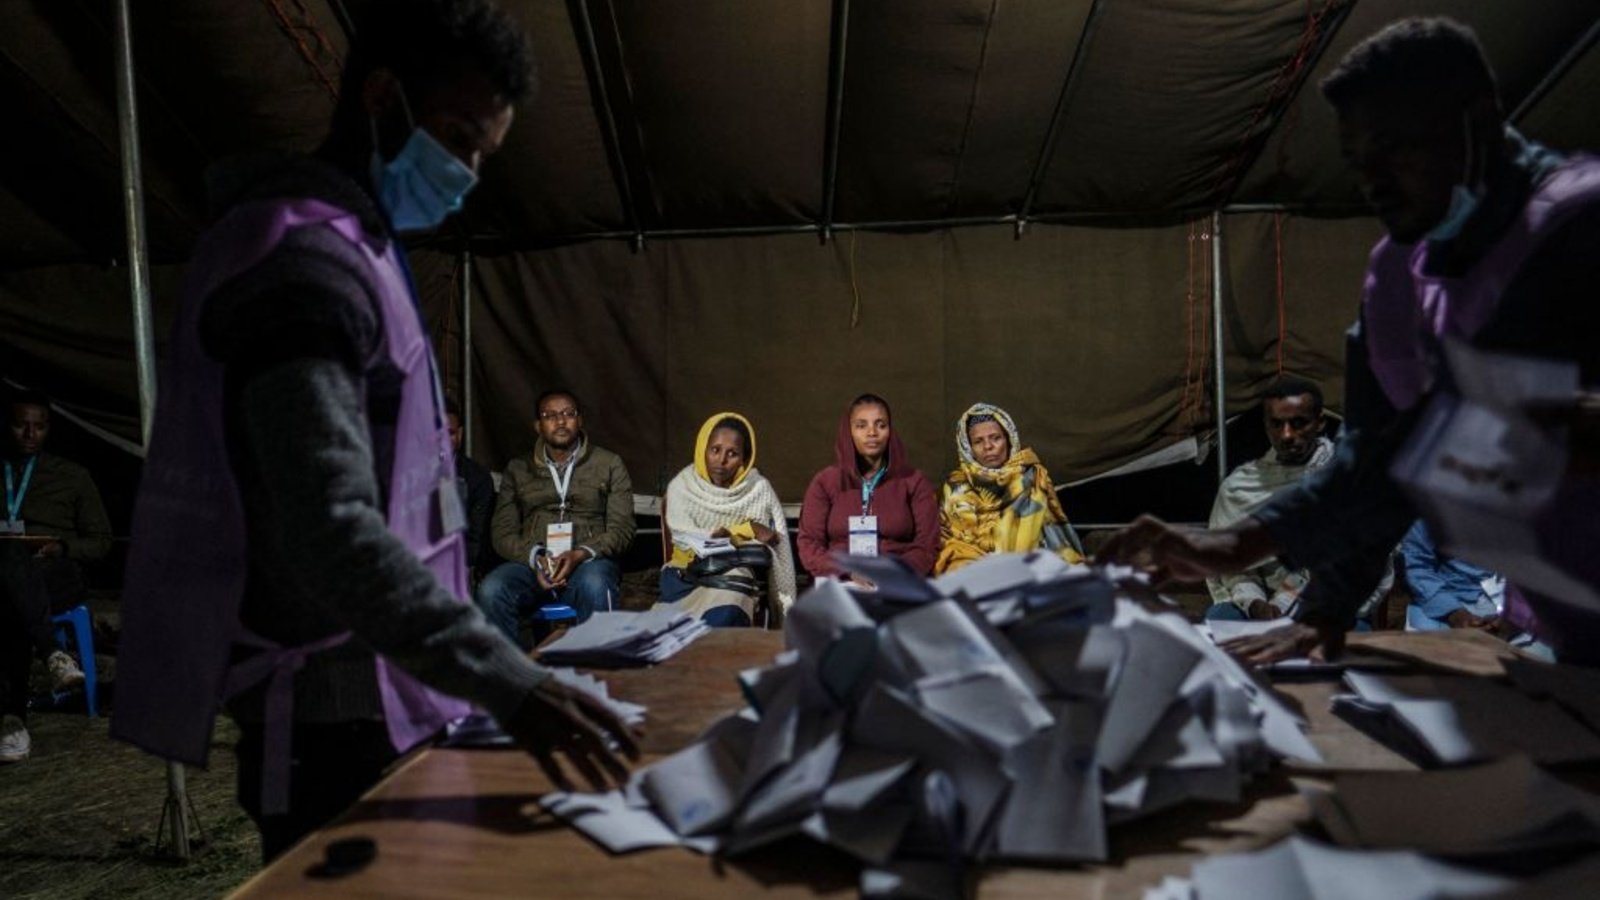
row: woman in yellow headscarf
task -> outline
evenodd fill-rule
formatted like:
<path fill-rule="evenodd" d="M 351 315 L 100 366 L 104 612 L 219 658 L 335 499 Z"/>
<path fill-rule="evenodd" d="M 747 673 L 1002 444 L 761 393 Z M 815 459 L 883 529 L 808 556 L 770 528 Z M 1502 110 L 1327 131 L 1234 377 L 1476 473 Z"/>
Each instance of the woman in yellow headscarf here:
<path fill-rule="evenodd" d="M 941 509 L 941 550 L 934 569 L 936 575 L 952 571 L 992 553 L 1023 552 L 1041 548 L 1053 550 L 1069 563 L 1083 562 L 1047 470 L 1032 450 L 1021 446 L 1014 422 L 1004 409 L 978 402 L 958 418 L 957 443 L 960 464 L 943 485 Z"/>
<path fill-rule="evenodd" d="M 783 611 L 795 600 L 795 576 L 784 508 L 771 484 L 755 469 L 756 447 L 754 431 L 747 418 L 725 411 L 707 418 L 697 437 L 694 462 L 675 475 L 666 492 L 664 519 L 672 538 L 674 552 L 660 574 L 661 602 L 686 610 L 715 626 L 749 625 L 752 621 L 758 566 L 726 566 L 732 555 L 720 560 L 704 552 L 707 540 L 726 539 L 737 548 L 765 547 L 767 552 L 754 555 L 763 561 L 770 600 Z"/>

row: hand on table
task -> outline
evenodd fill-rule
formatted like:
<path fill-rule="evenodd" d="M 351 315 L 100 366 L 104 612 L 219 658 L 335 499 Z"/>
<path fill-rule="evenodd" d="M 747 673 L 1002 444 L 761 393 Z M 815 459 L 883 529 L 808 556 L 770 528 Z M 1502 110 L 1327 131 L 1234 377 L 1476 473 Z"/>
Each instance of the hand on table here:
<path fill-rule="evenodd" d="M 503 723 L 506 732 L 534 758 L 546 775 L 559 790 L 573 791 L 573 783 L 558 761 L 557 753 L 597 791 L 606 791 L 624 785 L 630 776 L 625 760 L 637 761 L 639 757 L 638 743 L 631 730 L 595 697 L 549 678 L 527 696 L 509 722 Z"/>
<path fill-rule="evenodd" d="M 64 545 L 59 541 L 51 541 L 42 545 L 35 553 L 35 557 L 40 559 L 57 558 L 64 556 L 65 550 Z"/>
<path fill-rule="evenodd" d="M 780 539 L 779 533 L 772 528 L 759 522 L 751 522 L 752 530 L 757 541 L 769 547 L 775 547 L 778 543 Z"/>
<path fill-rule="evenodd" d="M 1256 599 L 1251 602 L 1247 612 L 1251 620 L 1261 621 L 1272 620 L 1281 618 L 1286 614 L 1283 610 L 1264 600 Z"/>
<path fill-rule="evenodd" d="M 1332 661 L 1342 655 L 1345 641 L 1344 630 L 1335 628 L 1320 628 L 1297 622 L 1293 622 L 1260 634 L 1237 638 L 1220 644 L 1221 648 L 1242 663 L 1251 666 L 1260 666 L 1287 659 L 1309 656 Z"/>

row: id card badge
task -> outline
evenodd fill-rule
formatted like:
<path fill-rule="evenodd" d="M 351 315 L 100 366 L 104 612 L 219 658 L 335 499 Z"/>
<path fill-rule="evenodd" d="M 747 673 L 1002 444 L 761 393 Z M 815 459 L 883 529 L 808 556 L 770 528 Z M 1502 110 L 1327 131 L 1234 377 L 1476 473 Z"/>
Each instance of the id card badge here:
<path fill-rule="evenodd" d="M 850 516 L 848 521 L 849 535 L 849 554 L 853 556 L 870 557 L 878 557 L 878 517 L 874 515 Z"/>
<path fill-rule="evenodd" d="M 441 534 L 446 536 L 465 530 L 467 525 L 464 506 L 456 478 L 441 478 L 438 488 L 438 504 Z"/>
<path fill-rule="evenodd" d="M 24 521 L 19 519 L 14 520 L 10 519 L 0 518 L 0 534 L 13 535 L 21 536 L 26 534 Z"/>
<path fill-rule="evenodd" d="M 547 526 L 545 545 L 547 553 L 552 556 L 558 555 L 569 552 L 574 549 L 574 522 L 557 522 Z"/>

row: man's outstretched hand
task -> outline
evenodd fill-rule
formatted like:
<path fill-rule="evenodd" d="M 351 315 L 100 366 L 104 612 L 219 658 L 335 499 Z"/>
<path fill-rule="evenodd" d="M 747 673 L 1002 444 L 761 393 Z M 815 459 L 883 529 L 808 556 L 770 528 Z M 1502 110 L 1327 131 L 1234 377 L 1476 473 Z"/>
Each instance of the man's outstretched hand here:
<path fill-rule="evenodd" d="M 558 754 L 597 791 L 606 791 L 624 785 L 630 776 L 624 759 L 634 761 L 640 757 L 637 740 L 629 728 L 597 698 L 553 679 L 548 679 L 527 696 L 504 728 L 538 763 L 546 775 L 560 791 L 573 791 L 573 783 L 558 760 Z"/>
<path fill-rule="evenodd" d="M 1156 584 L 1167 581 L 1194 582 L 1243 570 L 1272 554 L 1271 541 L 1265 530 L 1253 518 L 1229 529 L 1209 530 L 1172 525 L 1150 515 L 1143 515 L 1110 539 L 1096 554 L 1095 561 L 1128 566 L 1149 573 Z"/>

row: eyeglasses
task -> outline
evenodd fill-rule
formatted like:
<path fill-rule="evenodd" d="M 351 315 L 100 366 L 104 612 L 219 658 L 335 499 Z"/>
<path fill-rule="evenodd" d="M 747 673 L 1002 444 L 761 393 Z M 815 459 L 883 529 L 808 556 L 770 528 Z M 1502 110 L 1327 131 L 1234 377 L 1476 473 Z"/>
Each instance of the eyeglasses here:
<path fill-rule="evenodd" d="M 545 421 L 554 421 L 560 419 L 576 420 L 581 415 L 576 408 L 566 408 L 568 409 L 543 411 L 538 414 L 539 419 Z"/>

